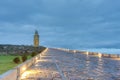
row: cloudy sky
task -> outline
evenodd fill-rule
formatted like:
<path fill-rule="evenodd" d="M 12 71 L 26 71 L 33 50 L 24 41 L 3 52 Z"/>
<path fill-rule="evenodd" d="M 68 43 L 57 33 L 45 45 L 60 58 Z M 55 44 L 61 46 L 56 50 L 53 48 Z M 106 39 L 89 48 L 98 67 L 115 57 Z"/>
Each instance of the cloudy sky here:
<path fill-rule="evenodd" d="M 40 37 L 40 44 L 45 46 L 52 47 L 56 47 L 73 48 L 71 49 L 80 48 L 120 48 L 120 35 L 119 37 L 120 31 L 120 0 L 0 0 L 0 44 L 17 44 L 22 45 L 20 44 L 31 45 L 33 44 L 33 37 L 34 31 L 37 29 L 39 31 Z"/>

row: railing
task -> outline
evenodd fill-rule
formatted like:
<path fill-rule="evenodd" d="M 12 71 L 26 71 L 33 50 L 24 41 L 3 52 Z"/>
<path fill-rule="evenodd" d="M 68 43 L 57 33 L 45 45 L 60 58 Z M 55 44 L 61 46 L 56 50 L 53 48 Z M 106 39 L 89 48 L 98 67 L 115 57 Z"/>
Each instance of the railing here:
<path fill-rule="evenodd" d="M 56 48 L 56 49 L 68 52 L 76 53 L 80 53 L 88 55 L 96 56 L 106 58 L 120 58 L 120 54 L 109 54 L 97 52 L 91 52 L 85 51 L 73 50 L 61 48 Z"/>

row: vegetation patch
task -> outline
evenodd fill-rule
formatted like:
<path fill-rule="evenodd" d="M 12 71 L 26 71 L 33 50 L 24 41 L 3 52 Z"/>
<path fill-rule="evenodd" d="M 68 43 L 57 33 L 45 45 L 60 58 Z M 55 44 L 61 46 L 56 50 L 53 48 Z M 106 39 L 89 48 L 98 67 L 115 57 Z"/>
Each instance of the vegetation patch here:
<path fill-rule="evenodd" d="M 15 57 L 20 57 L 20 56 L 11 56 L 11 55 L 4 56 L 4 55 L 3 56 L 0 56 L 0 74 L 1 74 L 13 68 L 13 67 L 17 66 L 18 64 L 16 64 L 13 62 L 13 60 Z M 19 63 L 20 64 L 20 63 Z"/>
<path fill-rule="evenodd" d="M 22 57 L 21 55 L 22 62 L 25 62 L 27 59 L 27 55 L 23 55 Z"/>
<path fill-rule="evenodd" d="M 33 49 L 31 53 L 26 53 L 26 52 L 22 54 L 16 54 L 18 53 L 14 54 L 10 55 L 12 54 L 8 54 L 4 55 L 0 53 L 0 74 L 1 74 L 17 66 L 28 59 L 30 59 L 30 58 L 35 56 L 36 55 L 40 53 L 47 48 L 44 47 L 41 47 L 37 49 Z"/>
<path fill-rule="evenodd" d="M 19 57 L 15 57 L 13 60 L 13 62 L 17 64 L 20 63 L 20 58 Z"/>
<path fill-rule="evenodd" d="M 18 56 L 8 55 L 4 56 L 6 55 L 1 55 L 0 58 L 0 74 L 1 74 L 15 67 L 23 62 L 27 60 L 27 58 L 24 56 Z M 28 55 L 28 59 L 30 59 L 31 57 L 32 56 Z"/>

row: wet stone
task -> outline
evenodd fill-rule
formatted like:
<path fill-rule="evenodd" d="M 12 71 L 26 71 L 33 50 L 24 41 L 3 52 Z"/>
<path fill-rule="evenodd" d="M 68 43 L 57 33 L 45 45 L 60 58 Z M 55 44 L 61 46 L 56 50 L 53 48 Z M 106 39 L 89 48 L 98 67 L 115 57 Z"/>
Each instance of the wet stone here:
<path fill-rule="evenodd" d="M 25 71 L 21 77 L 21 80 L 120 80 L 120 62 L 119 60 L 115 60 L 108 58 L 101 58 L 93 56 L 88 56 L 84 54 L 78 53 L 71 53 L 59 50 L 53 49 L 48 49 L 48 51 L 46 53 L 42 54 L 40 59 L 38 60 L 36 64 L 30 67 L 29 69 Z"/>

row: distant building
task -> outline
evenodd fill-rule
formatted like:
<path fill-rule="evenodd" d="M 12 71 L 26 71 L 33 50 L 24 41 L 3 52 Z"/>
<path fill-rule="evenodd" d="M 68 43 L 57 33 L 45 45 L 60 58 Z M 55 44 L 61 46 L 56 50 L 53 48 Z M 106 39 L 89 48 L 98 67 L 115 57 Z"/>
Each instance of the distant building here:
<path fill-rule="evenodd" d="M 39 47 L 39 35 L 37 30 L 36 29 L 34 36 L 34 47 Z"/>

